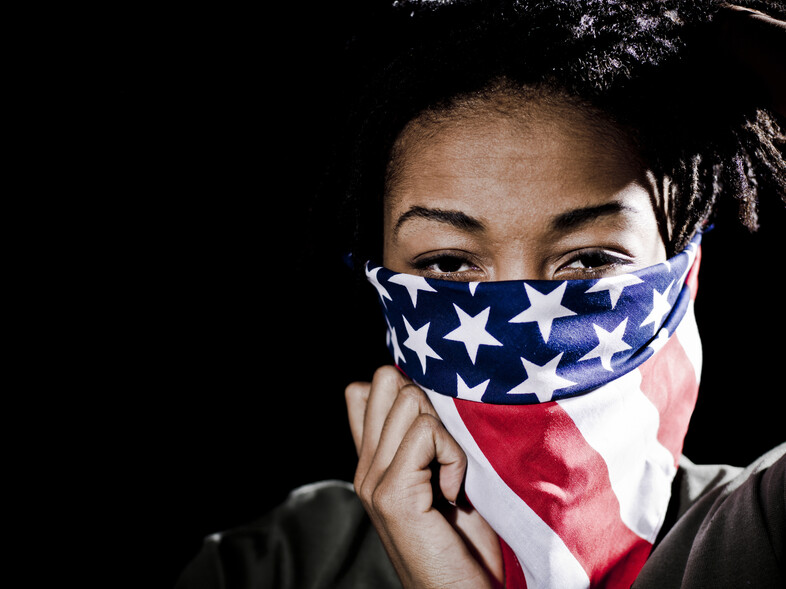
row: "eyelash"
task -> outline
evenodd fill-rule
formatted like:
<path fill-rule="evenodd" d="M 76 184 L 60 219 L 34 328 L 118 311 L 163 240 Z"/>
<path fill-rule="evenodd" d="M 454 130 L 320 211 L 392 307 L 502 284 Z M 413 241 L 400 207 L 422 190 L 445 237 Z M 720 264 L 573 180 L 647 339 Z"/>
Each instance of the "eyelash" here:
<path fill-rule="evenodd" d="M 604 250 L 586 250 L 581 251 L 574 255 L 564 264 L 559 268 L 557 272 L 564 271 L 570 272 L 571 271 L 581 274 L 580 279 L 592 279 L 601 277 L 616 268 L 627 263 L 625 258 L 608 252 Z M 580 262 L 586 267 L 582 268 L 568 268 L 572 263 Z"/>
<path fill-rule="evenodd" d="M 480 270 L 465 256 L 444 254 L 440 254 L 415 261 L 413 265 L 415 269 L 428 276 L 441 279 L 452 280 L 460 280 L 465 279 L 463 275 L 472 270 Z M 466 264 L 472 268 L 468 271 L 455 271 L 439 272 L 431 270 L 430 267 L 442 263 L 451 262 L 460 266 Z"/>
<path fill-rule="evenodd" d="M 555 271 L 555 279 L 559 280 L 572 279 L 593 279 L 602 277 L 618 267 L 626 265 L 628 261 L 624 256 L 612 254 L 604 250 L 583 250 L 574 254 Z M 425 276 L 447 280 L 476 280 L 467 276 L 471 273 L 482 271 L 466 256 L 447 254 L 439 254 L 413 262 L 413 267 Z M 430 268 L 434 266 L 449 263 L 460 266 L 469 265 L 470 270 L 435 271 Z M 569 268 L 570 265 L 578 262 L 582 264 L 584 268 Z"/>

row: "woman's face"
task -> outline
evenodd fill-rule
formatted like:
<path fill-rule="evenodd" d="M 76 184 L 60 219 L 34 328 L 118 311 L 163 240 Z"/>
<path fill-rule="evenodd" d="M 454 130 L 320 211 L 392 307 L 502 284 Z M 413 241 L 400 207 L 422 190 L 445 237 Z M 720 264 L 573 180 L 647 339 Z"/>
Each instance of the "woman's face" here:
<path fill-rule="evenodd" d="M 587 279 L 626 273 L 666 260 L 666 252 L 654 210 L 654 194 L 645 172 L 622 141 L 612 141 L 613 134 L 602 132 L 578 110 L 530 105 L 529 116 L 522 120 L 490 110 L 437 123 L 411 124 L 399 138 L 396 161 L 385 199 L 383 264 L 392 270 L 436 278 L 470 281 Z"/>

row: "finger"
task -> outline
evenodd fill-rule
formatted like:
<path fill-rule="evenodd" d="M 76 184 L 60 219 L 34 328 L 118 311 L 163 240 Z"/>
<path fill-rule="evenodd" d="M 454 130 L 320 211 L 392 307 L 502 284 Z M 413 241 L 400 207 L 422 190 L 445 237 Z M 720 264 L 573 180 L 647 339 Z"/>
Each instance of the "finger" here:
<path fill-rule="evenodd" d="M 502 578 L 497 536 L 483 528 L 479 538 L 483 545 L 466 544 L 459 530 L 453 527 L 433 504 L 431 464 L 436 460 L 440 465 L 440 486 L 444 495 L 453 501 L 457 498 L 466 468 L 466 457 L 461 449 L 436 416 L 429 413 L 419 413 L 411 424 L 378 484 L 364 504 L 397 573 L 407 587 L 430 587 L 451 585 L 460 581 L 473 587 L 485 587 L 490 584 L 485 566 L 498 579 Z M 402 401 L 391 409 L 392 416 L 385 427 L 393 431 L 399 407 L 407 408 L 407 403 Z M 385 452 L 383 439 L 377 452 Z"/>
<path fill-rule="evenodd" d="M 424 413 L 417 417 L 404 437 L 379 486 L 381 495 L 410 496 L 422 514 L 432 509 L 433 499 L 431 488 L 431 464 L 435 459 L 439 464 L 439 483 L 440 489 L 445 498 L 454 503 L 457 499 L 463 482 L 467 461 L 466 456 L 454 438 L 450 435 L 436 416 Z"/>
<path fill-rule="evenodd" d="M 347 407 L 348 419 L 353 440 L 358 456 L 360 455 L 362 439 L 363 427 L 367 405 L 371 384 L 366 382 L 354 382 L 347 386 L 345 390 L 345 399 Z"/>
<path fill-rule="evenodd" d="M 465 477 L 467 465 L 467 457 L 463 450 L 439 421 L 439 426 L 435 436 L 435 458 L 440 465 L 439 474 L 440 489 L 444 497 L 455 505 L 458 501 Z"/>
<path fill-rule="evenodd" d="M 387 469 L 414 421 L 422 414 L 427 414 L 436 416 L 436 412 L 425 393 L 414 384 L 407 384 L 400 389 L 385 420 L 374 455 L 366 477 L 375 483 Z"/>
<path fill-rule="evenodd" d="M 384 366 L 376 370 L 372 380 L 364 417 L 357 473 L 356 478 L 364 478 L 376 452 L 377 445 L 387 416 L 398 394 L 400 388 L 410 382 L 394 366 Z"/>

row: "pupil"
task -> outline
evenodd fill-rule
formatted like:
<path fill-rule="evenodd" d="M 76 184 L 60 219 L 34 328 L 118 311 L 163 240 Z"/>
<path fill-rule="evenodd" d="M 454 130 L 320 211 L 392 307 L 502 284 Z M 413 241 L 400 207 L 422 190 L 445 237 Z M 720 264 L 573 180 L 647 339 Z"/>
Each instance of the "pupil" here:
<path fill-rule="evenodd" d="M 607 257 L 602 254 L 598 253 L 591 253 L 593 254 L 588 254 L 583 257 L 582 262 L 585 267 L 590 268 L 600 266 L 608 262 Z"/>
<path fill-rule="evenodd" d="M 455 258 L 444 258 L 438 262 L 438 266 L 441 271 L 448 273 L 457 272 L 461 267 L 463 262 L 459 259 Z"/>

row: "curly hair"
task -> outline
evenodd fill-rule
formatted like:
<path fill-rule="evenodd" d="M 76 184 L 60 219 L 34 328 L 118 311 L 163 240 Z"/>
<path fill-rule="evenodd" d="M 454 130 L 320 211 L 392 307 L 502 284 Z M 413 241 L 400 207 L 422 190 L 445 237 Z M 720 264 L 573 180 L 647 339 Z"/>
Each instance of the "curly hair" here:
<path fill-rule="evenodd" d="M 602 115 L 632 138 L 649 170 L 671 186 L 668 205 L 670 230 L 666 244 L 668 253 L 678 253 L 711 216 L 720 198 L 738 203 L 741 223 L 755 231 L 760 193 L 775 192 L 786 202 L 786 164 L 783 147 L 786 141 L 777 115 L 762 106 L 761 90 L 739 72 L 729 73 L 727 61 L 707 50 L 711 23 L 722 4 L 715 0 L 643 0 L 635 2 L 608 0 L 403 0 L 394 2 L 375 25 L 372 21 L 351 43 L 352 66 L 361 83 L 322 196 L 336 204 L 340 214 L 329 227 L 353 238 L 347 246 L 358 260 L 380 257 L 382 201 L 392 148 L 405 125 L 424 112 L 448 111 L 463 97 L 479 95 L 503 82 L 506 87 L 543 88 L 575 99 L 576 103 Z M 766 1 L 745 2 L 774 16 L 784 16 L 784 9 Z M 325 224 L 324 210 L 319 209 L 318 222 Z"/>

